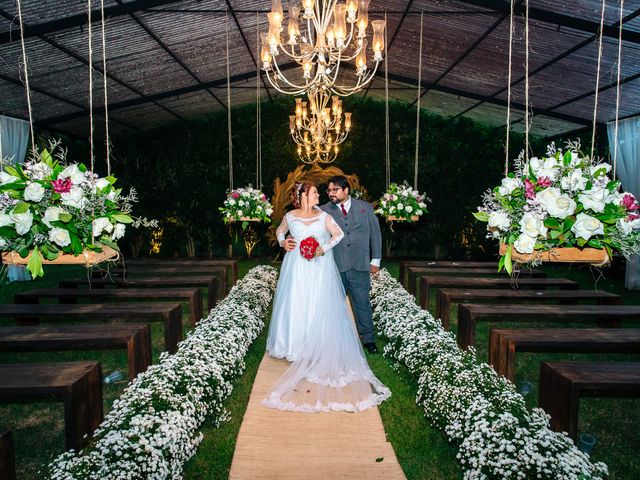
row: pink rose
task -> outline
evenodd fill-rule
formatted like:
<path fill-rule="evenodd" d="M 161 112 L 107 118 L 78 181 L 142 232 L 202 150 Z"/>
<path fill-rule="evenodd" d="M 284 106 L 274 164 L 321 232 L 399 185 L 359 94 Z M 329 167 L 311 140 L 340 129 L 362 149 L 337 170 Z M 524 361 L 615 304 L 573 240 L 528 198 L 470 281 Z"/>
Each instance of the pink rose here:
<path fill-rule="evenodd" d="M 628 221 L 632 221 L 637 219 L 640 218 L 640 215 L 638 214 L 629 214 L 626 220 Z"/>
<path fill-rule="evenodd" d="M 62 179 L 54 180 L 51 182 L 55 193 L 69 193 L 72 187 L 72 183 L 71 179 L 67 177 L 68 178 Z"/>
<path fill-rule="evenodd" d="M 524 180 L 525 188 L 525 194 L 526 198 L 531 199 L 535 199 L 536 197 L 535 190 L 536 184 L 535 182 L 531 182 L 528 178 Z"/>
<path fill-rule="evenodd" d="M 234 191 L 233 193 L 232 191 L 232 198 L 236 199 L 240 198 L 240 194 L 239 193 Z"/>
<path fill-rule="evenodd" d="M 543 177 L 539 177 L 537 181 L 537 185 L 544 188 L 547 187 L 551 186 L 551 180 L 550 178 L 546 176 L 541 176 Z"/>
<path fill-rule="evenodd" d="M 634 196 L 628 193 L 623 196 L 623 197 L 621 201 L 621 205 L 625 207 L 628 211 L 634 211 L 639 209 L 639 207 Z"/>
<path fill-rule="evenodd" d="M 266 195 L 264 194 L 261 195 L 261 200 L 264 201 L 268 200 L 267 199 Z"/>

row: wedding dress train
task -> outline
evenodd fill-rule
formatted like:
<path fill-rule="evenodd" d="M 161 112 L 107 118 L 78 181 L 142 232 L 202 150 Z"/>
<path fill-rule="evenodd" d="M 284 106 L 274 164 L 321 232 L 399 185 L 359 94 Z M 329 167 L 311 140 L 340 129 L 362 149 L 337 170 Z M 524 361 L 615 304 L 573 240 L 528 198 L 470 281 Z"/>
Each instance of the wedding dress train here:
<path fill-rule="evenodd" d="M 348 306 L 344 289 L 331 250 L 345 235 L 329 214 L 322 212 L 316 217 L 307 220 L 288 213 L 277 231 L 280 240 L 288 230 L 298 242 L 313 235 L 323 248 L 325 254 L 310 261 L 302 257 L 298 248 L 286 254 L 281 268 L 267 344 L 267 352 L 272 356 L 279 358 L 285 357 L 293 363 L 276 383 L 263 402 L 267 407 L 301 412 L 340 411 L 360 411 L 380 403 L 392 394 L 374 375 L 368 365 Z"/>

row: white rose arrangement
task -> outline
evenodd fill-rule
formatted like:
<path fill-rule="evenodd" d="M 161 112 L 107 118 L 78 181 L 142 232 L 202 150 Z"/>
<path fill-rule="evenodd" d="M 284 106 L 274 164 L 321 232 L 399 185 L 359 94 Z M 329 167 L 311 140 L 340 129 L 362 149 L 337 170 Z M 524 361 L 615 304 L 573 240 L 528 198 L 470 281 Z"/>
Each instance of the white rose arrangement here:
<path fill-rule="evenodd" d="M 260 190 L 249 185 L 248 187 L 240 188 L 228 192 L 227 197 L 222 207 L 219 208 L 223 216 L 223 220 L 225 223 L 241 221 L 244 230 L 248 224 L 245 219 L 250 219 L 267 223 L 271 222 L 271 216 L 273 212 L 273 208 L 265 194 Z"/>
<path fill-rule="evenodd" d="M 380 199 L 375 213 L 388 217 L 394 217 L 401 221 L 413 222 L 416 219 L 427 213 L 426 196 L 414 189 L 405 182 L 401 186 L 395 183 L 391 183 L 388 189 Z"/>
<path fill-rule="evenodd" d="M 123 196 L 120 189 L 115 186 L 116 181 L 114 177 L 101 178 L 91 172 L 81 163 L 66 164 L 65 151 L 58 149 L 60 142 L 51 142 L 48 148 L 34 153 L 30 160 L 21 165 L 11 165 L 0 162 L 0 252 L 17 252 L 23 259 L 30 255 L 27 267 L 34 278 L 44 275 L 43 262 L 56 260 L 61 254 L 79 255 L 84 251 L 101 252 L 105 245 L 118 251 L 116 241 L 124 236 L 127 225 L 140 226 L 157 226 L 157 222 L 131 217 L 132 203 L 137 201 L 136 192 L 132 189 L 129 195 Z"/>
<path fill-rule="evenodd" d="M 628 258 L 634 254 L 640 253 L 640 205 L 631 193 L 621 191 L 620 181 L 610 178 L 611 164 L 595 161 L 580 153 L 580 142 L 568 142 L 564 151 L 552 144 L 547 147 L 547 153 L 545 158 L 532 157 L 526 166 L 522 153 L 515 162 L 515 172 L 502 179 L 500 185 L 485 193 L 482 206 L 473 215 L 479 220 L 487 223 L 488 237 L 498 239 L 507 246 L 506 253 L 500 258 L 499 269 L 505 268 L 511 274 L 512 268 L 511 255 L 513 250 L 521 254 L 533 254 L 564 247 L 591 248 L 605 250 L 610 257 L 615 250 Z"/>

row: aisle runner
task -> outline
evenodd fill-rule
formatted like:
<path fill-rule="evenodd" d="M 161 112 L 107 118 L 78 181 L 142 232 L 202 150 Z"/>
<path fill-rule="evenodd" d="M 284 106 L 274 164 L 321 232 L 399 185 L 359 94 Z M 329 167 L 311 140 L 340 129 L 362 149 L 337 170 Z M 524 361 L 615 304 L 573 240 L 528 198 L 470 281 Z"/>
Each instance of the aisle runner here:
<path fill-rule="evenodd" d="M 268 479 L 294 479 L 298 480 L 315 479 L 356 479 L 381 480 L 406 479 L 390 444 L 387 440 L 380 415 L 377 407 L 358 413 L 335 412 L 312 414 L 281 411 L 264 407 L 261 403 L 269 390 L 290 364 L 283 360 L 277 360 L 265 355 L 259 368 L 238 437 L 230 472 L 229 480 Z"/>

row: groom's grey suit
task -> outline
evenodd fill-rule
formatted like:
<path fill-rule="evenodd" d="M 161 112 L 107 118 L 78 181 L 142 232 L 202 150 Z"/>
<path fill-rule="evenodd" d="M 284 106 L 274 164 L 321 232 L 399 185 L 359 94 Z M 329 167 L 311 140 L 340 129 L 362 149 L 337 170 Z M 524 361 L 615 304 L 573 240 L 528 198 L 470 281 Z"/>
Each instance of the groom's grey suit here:
<path fill-rule="evenodd" d="M 356 324 L 363 343 L 374 343 L 374 331 L 369 293 L 370 287 L 370 267 L 372 259 L 380 259 L 382 244 L 380 228 L 378 220 L 374 213 L 372 205 L 362 200 L 351 198 L 351 205 L 346 217 L 342 212 L 340 206 L 329 202 L 320 208 L 331 215 L 343 231 L 345 236 L 333 249 L 335 261 L 341 276 L 346 293 L 350 296 L 356 319 Z"/>

